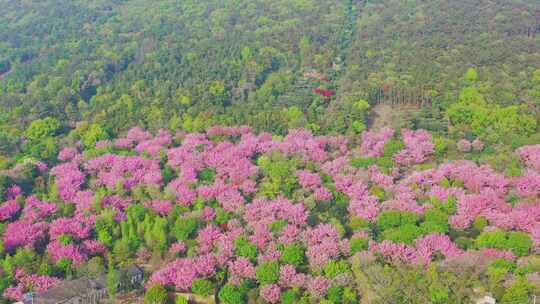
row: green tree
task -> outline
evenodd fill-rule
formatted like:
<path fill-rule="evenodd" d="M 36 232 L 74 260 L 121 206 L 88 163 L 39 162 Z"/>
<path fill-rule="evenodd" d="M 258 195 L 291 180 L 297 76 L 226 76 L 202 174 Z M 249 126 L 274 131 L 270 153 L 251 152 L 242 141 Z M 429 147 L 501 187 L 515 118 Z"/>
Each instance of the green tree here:
<path fill-rule="evenodd" d="M 144 304 L 165 304 L 167 300 L 167 291 L 162 285 L 156 284 L 147 289 L 147 290 L 144 297 Z"/>
<path fill-rule="evenodd" d="M 256 245 L 253 244 L 247 240 L 245 236 L 239 236 L 235 241 L 235 255 L 245 257 L 251 260 L 251 261 L 255 261 L 256 259 L 257 253 L 257 249 Z"/>
<path fill-rule="evenodd" d="M 90 148 L 94 147 L 97 141 L 102 140 L 108 139 L 109 137 L 108 133 L 98 124 L 97 123 L 93 123 L 86 129 L 82 135 L 82 140 L 85 146 L 85 147 Z"/>
<path fill-rule="evenodd" d="M 111 299 L 114 299 L 119 291 L 120 276 L 113 263 L 112 259 L 109 259 L 108 269 L 107 276 L 106 285 L 108 294 Z"/>
<path fill-rule="evenodd" d="M 276 261 L 268 261 L 270 262 L 265 262 L 259 265 L 256 269 L 256 277 L 262 285 L 263 284 L 269 284 L 277 282 L 279 278 L 279 263 Z"/>
<path fill-rule="evenodd" d="M 285 247 L 282 252 L 280 259 L 281 262 L 289 264 L 296 266 L 298 266 L 302 265 L 305 261 L 305 254 L 304 250 L 300 245 L 296 244 L 290 244 L 292 245 L 285 246 Z"/>
<path fill-rule="evenodd" d="M 246 291 L 244 286 L 237 286 L 230 284 L 226 284 L 221 288 L 219 293 L 218 296 L 219 300 L 225 304 L 241 304 L 245 303 L 246 297 Z"/>
<path fill-rule="evenodd" d="M 197 279 L 192 282 L 192 292 L 198 295 L 205 296 L 209 296 L 214 294 L 215 288 L 214 284 L 209 280 L 205 279 Z"/>
<path fill-rule="evenodd" d="M 61 123 L 55 118 L 47 117 L 48 118 L 35 120 L 31 122 L 25 133 L 26 137 L 31 140 L 35 141 L 36 140 L 40 140 L 47 137 L 51 137 L 57 134 L 61 127 Z"/>

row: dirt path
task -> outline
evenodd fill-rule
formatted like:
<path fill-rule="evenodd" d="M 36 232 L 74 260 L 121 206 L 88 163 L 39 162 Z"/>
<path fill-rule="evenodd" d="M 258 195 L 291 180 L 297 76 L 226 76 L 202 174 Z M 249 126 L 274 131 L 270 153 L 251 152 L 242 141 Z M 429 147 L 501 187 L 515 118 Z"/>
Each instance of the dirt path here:
<path fill-rule="evenodd" d="M 391 126 L 393 117 L 392 112 L 392 106 L 385 104 L 377 104 L 371 108 L 371 113 L 368 120 L 368 127 L 374 130 L 378 130 L 386 126 Z"/>
<path fill-rule="evenodd" d="M 399 129 L 403 127 L 406 127 L 410 124 L 413 113 L 419 110 L 419 106 L 414 104 L 393 105 L 385 103 L 380 103 L 373 106 L 370 110 L 368 121 L 368 128 L 375 130 L 378 130 L 384 127 L 388 127 L 396 129 Z"/>

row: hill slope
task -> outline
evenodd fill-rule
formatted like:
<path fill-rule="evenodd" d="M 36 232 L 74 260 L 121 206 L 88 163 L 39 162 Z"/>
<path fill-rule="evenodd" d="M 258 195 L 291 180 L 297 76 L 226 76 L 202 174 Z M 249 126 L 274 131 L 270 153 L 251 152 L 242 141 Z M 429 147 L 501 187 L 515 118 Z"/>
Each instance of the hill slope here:
<path fill-rule="evenodd" d="M 257 130 L 266 130 L 284 134 L 287 128 L 304 126 L 321 133 L 346 132 L 353 134 L 362 131 L 366 123 L 366 109 L 357 102 L 362 99 L 371 102 L 424 102 L 425 108 L 414 123 L 433 131 L 446 133 L 449 127 L 442 119 L 449 105 L 456 102 L 463 87 L 470 85 L 461 78 L 470 67 L 479 75 L 475 86 L 490 104 L 523 105 L 519 111 L 534 115 L 537 121 L 540 95 L 540 54 L 539 49 L 540 7 L 534 0 L 383 1 L 321 0 L 269 1 L 239 0 L 215 1 L 181 1 L 163 0 L 158 3 L 139 0 L 93 1 L 48 0 L 36 2 L 0 0 L 0 57 L 0 149 L 7 153 L 26 135 L 19 131 L 38 118 L 55 117 L 68 129 L 78 121 L 96 122 L 112 136 L 130 125 L 138 124 L 152 129 L 181 127 L 187 131 L 198 130 L 213 124 L 250 124 Z"/>

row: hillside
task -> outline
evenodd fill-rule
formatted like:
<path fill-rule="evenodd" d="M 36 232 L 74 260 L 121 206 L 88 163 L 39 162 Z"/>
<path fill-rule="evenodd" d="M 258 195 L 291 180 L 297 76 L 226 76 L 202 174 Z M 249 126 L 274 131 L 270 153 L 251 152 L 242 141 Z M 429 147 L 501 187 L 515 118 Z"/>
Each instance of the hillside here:
<path fill-rule="evenodd" d="M 540 2 L 533 0 L 0 0 L 0 304 L 18 301 L 78 302 L 77 294 L 114 303 L 131 300 L 148 304 L 188 304 L 187 296 L 223 304 L 304 304 L 473 303 L 484 297 L 502 304 L 533 303 L 540 298 Z"/>
<path fill-rule="evenodd" d="M 462 77 L 470 67 L 478 74 L 478 89 L 491 105 L 521 105 L 520 111 L 538 116 L 540 72 L 539 38 L 540 10 L 535 0 L 521 1 L 390 1 L 315 0 L 277 1 L 160 1 L 158 6 L 152 2 L 136 0 L 98 1 L 1 1 L 0 24 L 0 104 L 4 110 L 1 115 L 0 146 L 2 150 L 21 142 L 22 130 L 33 120 L 54 117 L 66 128 L 73 128 L 77 121 L 96 122 L 112 136 L 135 123 L 152 129 L 181 127 L 187 130 L 201 130 L 212 124 L 250 124 L 256 129 L 284 134 L 289 127 L 306 127 L 321 133 L 346 132 L 350 134 L 359 133 L 365 128 L 366 116 L 358 101 L 424 102 L 425 110 L 415 123 L 436 132 L 447 133 L 449 126 L 443 123 L 430 124 L 421 119 L 441 120 L 449 105 L 457 101 L 460 91 L 468 85 Z"/>

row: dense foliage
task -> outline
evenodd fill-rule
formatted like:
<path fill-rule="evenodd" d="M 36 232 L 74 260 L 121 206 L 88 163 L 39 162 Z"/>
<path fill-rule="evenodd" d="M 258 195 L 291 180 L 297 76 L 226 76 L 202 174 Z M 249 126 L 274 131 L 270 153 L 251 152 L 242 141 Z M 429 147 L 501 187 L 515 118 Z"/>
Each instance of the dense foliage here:
<path fill-rule="evenodd" d="M 0 0 L 0 35 L 0 153 L 10 155 L 20 151 L 41 158 L 53 158 L 55 144 L 72 129 L 88 144 L 126 130 L 133 125 L 141 125 L 154 131 L 165 128 L 201 131 L 214 124 L 227 125 L 249 124 L 256 130 L 284 135 L 291 128 L 305 127 L 317 133 L 361 134 L 369 123 L 366 114 L 370 106 L 382 102 L 423 104 L 405 124 L 444 134 L 449 133 L 496 142 L 527 137 L 537 130 L 540 96 L 539 44 L 540 12 L 535 0 L 381 1 L 325 0 L 288 0 L 272 1 L 250 0 L 190 1 L 162 0 L 157 3 L 141 0 L 53 0 L 24 2 Z"/>
<path fill-rule="evenodd" d="M 462 303 L 490 293 L 504 303 L 513 303 L 539 294 L 540 284 L 540 145 L 522 146 L 514 152 L 521 174 L 510 176 L 470 160 L 446 161 L 447 153 L 437 158 L 433 136 L 424 130 L 366 131 L 359 137 L 361 144 L 350 143 L 344 136 L 315 136 L 306 129 L 292 130 L 284 137 L 253 133 L 249 127 L 213 127 L 201 133 L 159 131 L 155 135 L 136 126 L 119 139 L 98 141 L 91 147 L 81 140 L 63 148 L 54 162 L 26 162 L 27 176 L 7 181 L 0 210 L 0 255 L 1 287 L 4 299 L 20 299 L 25 292 L 45 290 L 64 279 L 107 273 L 110 296 L 116 296 L 119 279 L 117 269 L 133 263 L 145 265 L 147 274 L 145 302 L 160 303 L 166 300 L 168 291 L 190 292 L 202 297 L 217 297 L 224 303 L 242 303 L 263 300 L 267 303 L 399 303 L 405 300 L 420 303 Z M 470 150 L 460 154 L 482 153 Z M 358 159 L 374 159 L 367 163 Z"/>

